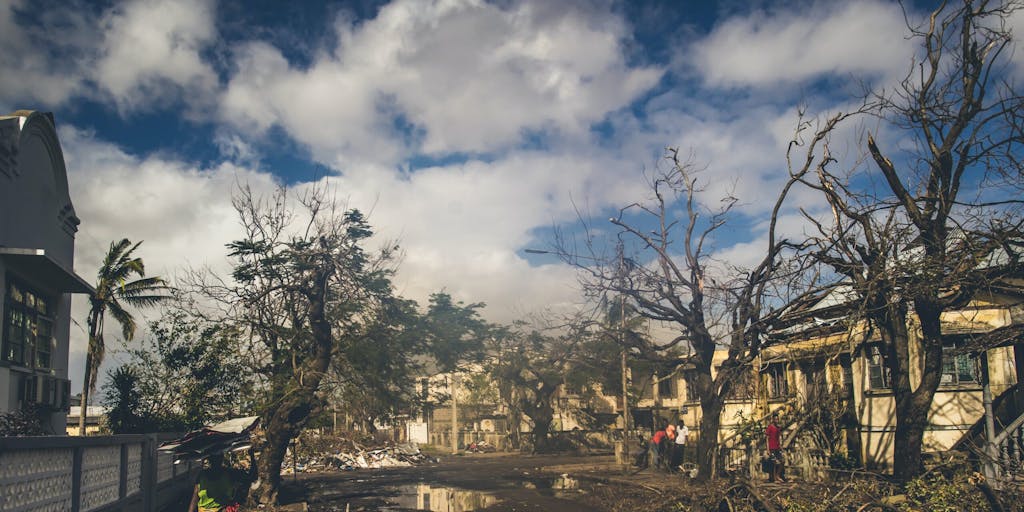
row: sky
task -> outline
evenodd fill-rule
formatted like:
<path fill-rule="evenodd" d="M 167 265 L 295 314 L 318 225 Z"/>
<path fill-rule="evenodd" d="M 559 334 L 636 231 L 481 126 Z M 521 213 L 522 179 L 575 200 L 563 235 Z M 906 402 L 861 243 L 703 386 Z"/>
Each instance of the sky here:
<path fill-rule="evenodd" d="M 503 323 L 541 309 L 579 303 L 574 271 L 551 256 L 526 254 L 524 248 L 550 248 L 552 229 L 575 230 L 581 213 L 599 231 L 612 232 L 606 219 L 623 206 L 646 196 L 641 173 L 657 165 L 666 147 L 679 147 L 707 169 L 705 200 L 712 201 L 729 191 L 740 199 L 739 216 L 716 252 L 742 262 L 763 234 L 764 216 L 785 173 L 785 152 L 802 106 L 813 116 L 847 108 L 860 84 L 885 85 L 904 77 L 914 51 L 899 4 L 881 0 L 819 1 L 584 1 L 478 0 L 305 2 L 219 0 L 130 0 L 120 1 L 0 0 L 0 112 L 28 109 L 54 112 L 65 157 L 74 208 L 82 222 L 76 241 L 76 271 L 90 281 L 112 239 L 144 240 L 139 252 L 151 274 L 174 277 L 188 267 L 228 268 L 225 244 L 240 237 L 240 229 L 229 199 L 241 182 L 268 193 L 278 184 L 294 188 L 327 179 L 343 203 L 366 212 L 380 239 L 398 239 L 404 251 L 396 283 L 399 294 L 424 302 L 432 291 L 445 290 L 459 301 L 487 303 L 486 318 Z M 84 298 L 76 297 L 69 372 L 74 390 L 80 389 L 84 348 Z M 808 209 L 819 207 L 813 198 L 797 199 Z"/>

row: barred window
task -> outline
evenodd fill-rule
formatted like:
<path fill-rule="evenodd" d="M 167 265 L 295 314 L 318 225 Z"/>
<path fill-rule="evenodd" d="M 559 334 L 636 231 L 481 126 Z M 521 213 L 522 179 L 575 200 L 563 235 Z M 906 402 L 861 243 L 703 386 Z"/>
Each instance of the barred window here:
<path fill-rule="evenodd" d="M 866 357 L 870 389 L 881 389 L 886 390 L 892 388 L 891 373 L 890 369 L 887 364 L 887 359 L 880 345 L 872 345 L 867 347 L 866 352 Z"/>
<path fill-rule="evenodd" d="M 958 352 L 965 342 L 962 338 L 953 338 L 944 340 L 943 353 L 943 367 L 940 384 L 947 386 L 952 386 L 966 384 L 975 384 L 979 383 L 977 361 L 966 353 Z"/>
<path fill-rule="evenodd" d="M 788 380 L 786 363 L 774 363 L 769 365 L 765 372 L 767 381 L 768 398 L 783 398 L 789 396 Z"/>

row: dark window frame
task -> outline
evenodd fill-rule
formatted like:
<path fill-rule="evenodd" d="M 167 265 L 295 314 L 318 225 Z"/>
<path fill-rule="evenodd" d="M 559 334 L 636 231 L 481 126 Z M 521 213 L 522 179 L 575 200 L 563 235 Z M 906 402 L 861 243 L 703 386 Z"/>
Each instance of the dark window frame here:
<path fill-rule="evenodd" d="M 868 389 L 878 391 L 892 391 L 892 382 L 891 369 L 888 364 L 888 357 L 884 350 L 884 346 L 880 344 L 866 345 L 864 354 L 866 366 Z"/>
<path fill-rule="evenodd" d="M 764 371 L 766 382 L 767 397 L 771 400 L 775 400 L 788 398 L 792 396 L 788 378 L 789 369 L 787 361 L 786 362 L 771 363 L 766 367 Z"/>
<path fill-rule="evenodd" d="M 7 275 L 4 292 L 4 308 L 2 338 L 0 345 L 0 360 L 9 364 L 38 369 L 52 369 L 55 340 L 53 331 L 54 321 L 54 298 L 10 275 Z"/>
<path fill-rule="evenodd" d="M 685 384 L 685 392 L 684 401 L 690 403 L 700 401 L 700 397 L 693 383 L 695 376 L 695 372 L 685 372 L 683 376 L 683 381 Z"/>
<path fill-rule="evenodd" d="M 672 386 L 672 382 L 675 378 L 666 378 L 658 382 L 658 389 L 659 397 L 663 399 L 668 398 L 670 399 L 675 398 L 674 387 Z"/>

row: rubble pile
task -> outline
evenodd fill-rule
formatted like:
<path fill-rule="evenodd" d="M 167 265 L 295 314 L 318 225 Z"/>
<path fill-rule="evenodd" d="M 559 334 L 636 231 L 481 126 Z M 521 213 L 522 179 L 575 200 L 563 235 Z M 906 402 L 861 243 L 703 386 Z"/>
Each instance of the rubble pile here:
<path fill-rule="evenodd" d="M 342 470 L 352 470 L 362 468 L 375 468 L 411 466 L 423 464 L 436 463 L 436 459 L 421 452 L 415 444 L 408 443 L 372 450 L 346 453 L 342 452 L 331 454 L 326 458 L 325 462 L 331 469 Z"/>
<path fill-rule="evenodd" d="M 406 443 L 372 447 L 365 447 L 354 440 L 343 438 L 300 441 L 300 448 L 294 452 L 289 449 L 283 469 L 283 473 L 303 472 L 307 473 L 327 471 L 344 471 L 368 468 L 404 467 L 425 464 L 437 463 L 437 459 L 421 452 L 415 443 Z"/>

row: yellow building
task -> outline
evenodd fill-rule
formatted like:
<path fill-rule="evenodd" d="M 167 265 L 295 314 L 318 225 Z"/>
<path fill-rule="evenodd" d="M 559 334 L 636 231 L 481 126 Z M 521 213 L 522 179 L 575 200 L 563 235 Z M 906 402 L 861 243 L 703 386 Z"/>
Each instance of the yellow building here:
<path fill-rule="evenodd" d="M 862 463 L 865 467 L 885 471 L 892 467 L 895 404 L 877 333 L 865 329 L 865 324 L 847 319 L 852 290 L 841 285 L 807 298 L 792 308 L 789 324 L 773 333 L 775 339 L 751 365 L 748 382 L 740 383 L 722 413 L 720 434 L 722 467 L 740 460 L 742 454 L 729 457 L 729 451 L 744 451 L 736 431 L 776 410 L 782 412 L 786 429 L 783 442 L 789 445 L 792 459 L 799 459 L 799 466 L 828 465 L 829 456 L 842 455 Z M 1021 282 L 1006 282 L 976 296 L 965 308 L 942 314 L 943 330 L 946 343 L 941 385 L 936 393 L 924 439 L 925 452 L 942 452 L 956 447 L 977 453 L 985 449 L 985 390 L 990 394 L 994 436 L 1001 445 L 993 455 L 1009 466 L 1021 467 L 1021 443 L 1024 439 L 1024 395 L 1017 384 L 1024 378 L 1024 287 Z M 638 406 L 650 409 L 664 421 L 684 420 L 693 434 L 702 414 L 695 395 L 688 391 L 686 370 L 682 369 L 667 377 L 655 377 Z M 912 383 L 920 382 L 920 363 L 911 372 Z M 912 343 L 911 359 L 921 362 L 916 343 Z M 919 328 L 911 321 L 911 335 L 920 338 Z M 725 360 L 724 350 L 715 359 Z"/>

